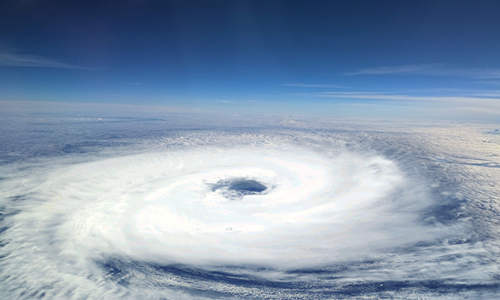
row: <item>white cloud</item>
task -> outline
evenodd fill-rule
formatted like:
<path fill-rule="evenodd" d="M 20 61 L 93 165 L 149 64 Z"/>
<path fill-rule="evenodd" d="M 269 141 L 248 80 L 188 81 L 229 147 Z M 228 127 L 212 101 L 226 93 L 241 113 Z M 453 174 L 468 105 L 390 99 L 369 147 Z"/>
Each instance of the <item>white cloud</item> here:
<path fill-rule="evenodd" d="M 69 64 L 59 61 L 39 56 L 22 54 L 5 52 L 1 52 L 0 55 L 0 66 L 11 67 L 23 67 L 46 68 L 71 69 L 77 69 L 88 70 L 89 68 L 84 67 L 76 65 Z"/>
<path fill-rule="evenodd" d="M 343 86 L 332 84 L 316 84 L 298 83 L 285 83 L 287 84 L 282 84 L 282 86 L 292 87 L 307 88 L 344 88 Z"/>
<path fill-rule="evenodd" d="M 355 75 L 377 75 L 400 74 L 412 74 L 433 71 L 431 70 L 435 70 L 436 65 L 430 64 L 424 64 L 420 65 L 406 65 L 390 66 L 386 66 L 371 68 L 362 69 L 354 72 L 349 72 L 345 75 L 357 76 Z"/>
<path fill-rule="evenodd" d="M 368 75 L 393 75 L 397 74 L 406 75 L 415 75 L 438 76 L 465 77 L 479 79 L 500 79 L 500 69 L 477 69 L 479 68 L 469 69 L 452 68 L 439 64 L 417 64 L 415 65 L 383 66 L 379 67 L 362 69 L 357 71 L 345 73 L 345 75 L 351 76 Z"/>
<path fill-rule="evenodd" d="M 467 96 L 429 96 L 413 95 L 377 92 L 352 91 L 350 92 L 329 92 L 317 93 L 316 96 L 324 98 L 353 99 L 382 100 L 411 101 L 456 102 L 484 103 L 489 102 L 498 105 L 500 108 L 500 94 L 494 93 L 493 94 L 487 93 L 472 94 Z"/>

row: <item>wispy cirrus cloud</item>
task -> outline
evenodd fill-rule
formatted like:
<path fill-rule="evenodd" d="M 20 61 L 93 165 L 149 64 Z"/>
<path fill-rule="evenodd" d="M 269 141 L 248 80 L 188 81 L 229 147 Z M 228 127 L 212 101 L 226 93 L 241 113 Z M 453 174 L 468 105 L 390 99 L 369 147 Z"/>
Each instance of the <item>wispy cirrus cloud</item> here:
<path fill-rule="evenodd" d="M 316 97 L 325 98 L 348 99 L 371 100 L 379 100 L 408 101 L 422 101 L 445 102 L 467 102 L 474 103 L 489 102 L 493 101 L 500 105 L 500 93 L 478 93 L 458 96 L 452 95 L 442 96 L 401 94 L 388 92 L 377 92 L 355 91 L 351 91 L 349 92 L 324 92 L 315 94 Z"/>
<path fill-rule="evenodd" d="M 345 88 L 344 86 L 332 84 L 318 84 L 300 83 L 284 83 L 286 84 L 282 84 L 282 86 L 290 87 L 307 88 Z"/>
<path fill-rule="evenodd" d="M 464 77 L 478 79 L 500 79 L 500 69 L 485 69 L 473 68 L 469 69 L 463 68 L 454 68 L 439 64 L 416 64 L 412 65 L 383 66 L 363 69 L 352 72 L 348 72 L 344 74 L 349 76 L 372 75 L 416 75 L 439 76 Z"/>
<path fill-rule="evenodd" d="M 417 74 L 433 72 L 437 69 L 437 66 L 433 64 L 423 64 L 419 65 L 407 65 L 389 66 L 385 66 L 370 68 L 362 69 L 357 71 L 345 73 L 345 75 L 353 76 L 360 75 L 379 75 L 402 74 Z"/>
<path fill-rule="evenodd" d="M 477 81 L 477 83 L 479 83 L 489 85 L 498 85 L 496 86 L 500 85 L 500 76 L 498 79 L 494 78 L 492 79 L 488 79 Z"/>
<path fill-rule="evenodd" d="M 71 69 L 90 70 L 90 68 L 85 67 L 66 63 L 56 60 L 40 56 L 7 52 L 0 52 L 0 66 L 7 67 L 17 67 L 40 68 L 48 68 L 67 69 Z"/>

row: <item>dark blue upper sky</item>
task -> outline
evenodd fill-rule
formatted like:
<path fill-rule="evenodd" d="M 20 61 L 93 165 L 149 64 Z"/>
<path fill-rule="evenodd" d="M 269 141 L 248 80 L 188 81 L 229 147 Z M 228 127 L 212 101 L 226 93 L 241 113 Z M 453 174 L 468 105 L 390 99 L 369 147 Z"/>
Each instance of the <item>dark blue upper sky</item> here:
<path fill-rule="evenodd" d="M 463 107 L 474 106 L 476 102 L 486 103 L 485 111 L 498 108 L 496 99 L 500 97 L 500 1 L 138 1 L 21 1 L 7 0 L 0 3 L 0 100 L 71 101 L 154 104 L 203 109 L 233 106 L 248 109 L 264 105 L 276 108 L 303 109 L 317 104 L 368 103 L 379 108 L 388 103 L 392 106 L 418 102 L 421 107 L 434 103 L 445 107 L 457 99 Z"/>

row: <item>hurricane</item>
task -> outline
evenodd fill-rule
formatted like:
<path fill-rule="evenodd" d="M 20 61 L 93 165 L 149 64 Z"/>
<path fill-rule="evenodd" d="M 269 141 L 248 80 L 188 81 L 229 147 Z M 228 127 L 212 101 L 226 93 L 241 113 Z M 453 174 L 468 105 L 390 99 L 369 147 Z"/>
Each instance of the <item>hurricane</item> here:
<path fill-rule="evenodd" d="M 170 129 L 166 127 L 149 134 L 158 124 L 138 130 L 125 137 L 113 136 L 112 122 L 89 126 L 90 130 L 104 132 L 103 142 L 80 140 L 43 154 L 43 141 L 36 150 L 15 157 L 4 152 L 0 183 L 1 225 L 0 242 L 0 293 L 8 298 L 134 299 L 231 298 L 303 298 L 396 297 L 415 298 L 427 296 L 449 298 L 459 295 L 489 298 L 498 291 L 498 238 L 494 220 L 496 208 L 488 205 L 496 190 L 486 190 L 478 197 L 477 172 L 466 168 L 473 158 L 454 154 L 433 146 L 431 137 L 446 138 L 450 133 L 435 130 L 424 139 L 421 132 L 400 134 L 395 130 L 365 130 L 297 128 Z M 479 167 L 495 171 L 496 166 L 490 161 Z M 462 180 L 476 177 L 474 185 Z"/>

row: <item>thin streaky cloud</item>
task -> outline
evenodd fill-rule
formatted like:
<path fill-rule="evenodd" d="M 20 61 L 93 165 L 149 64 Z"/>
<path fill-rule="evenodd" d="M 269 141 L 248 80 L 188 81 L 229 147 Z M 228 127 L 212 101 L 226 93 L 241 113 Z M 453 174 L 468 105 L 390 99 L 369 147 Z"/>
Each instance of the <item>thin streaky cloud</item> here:
<path fill-rule="evenodd" d="M 2 52 L 4 53 L 0 53 L 0 66 L 9 67 L 17 67 L 40 68 L 46 68 L 69 69 L 74 69 L 89 70 L 90 68 L 85 67 L 66 63 L 52 59 L 44 57 L 33 55 L 20 54 L 16 53 Z"/>
<path fill-rule="evenodd" d="M 422 65 L 406 65 L 390 66 L 386 66 L 371 68 L 362 69 L 357 71 L 345 73 L 345 75 L 353 76 L 360 75 L 378 75 L 401 74 L 413 74 L 425 72 L 429 72 L 435 69 L 436 65 L 430 64 L 424 64 Z"/>
<path fill-rule="evenodd" d="M 387 66 L 383 66 L 379 67 L 362 69 L 357 71 L 344 73 L 344 75 L 350 76 L 371 75 L 414 75 L 437 76 L 462 77 L 478 79 L 500 79 L 500 69 L 477 69 L 479 68 L 467 69 L 453 68 L 447 67 L 441 64 L 421 64 L 419 65 L 409 65 Z"/>
<path fill-rule="evenodd" d="M 358 92 L 325 92 L 323 93 L 317 93 L 316 96 L 323 98 L 353 99 L 368 100 L 382 100 L 405 101 L 427 101 L 462 102 L 471 102 L 475 103 L 489 101 L 493 101 L 500 105 L 500 95 L 485 94 L 481 94 L 466 96 L 417 96 L 404 94 L 382 93 Z"/>
<path fill-rule="evenodd" d="M 491 80 L 485 79 L 487 80 L 482 80 L 475 82 L 478 83 L 488 85 L 500 85 L 500 80 Z"/>
<path fill-rule="evenodd" d="M 234 101 L 222 99 L 217 100 L 215 101 L 216 103 L 225 104 L 230 104 L 234 103 Z"/>
<path fill-rule="evenodd" d="M 490 98 L 500 98 L 500 91 L 488 91 L 490 92 L 485 92 L 477 94 L 478 96 Z"/>
<path fill-rule="evenodd" d="M 290 87 L 309 88 L 345 88 L 344 86 L 332 84 L 316 84 L 298 83 L 284 83 L 286 84 L 282 84 L 282 86 Z"/>

